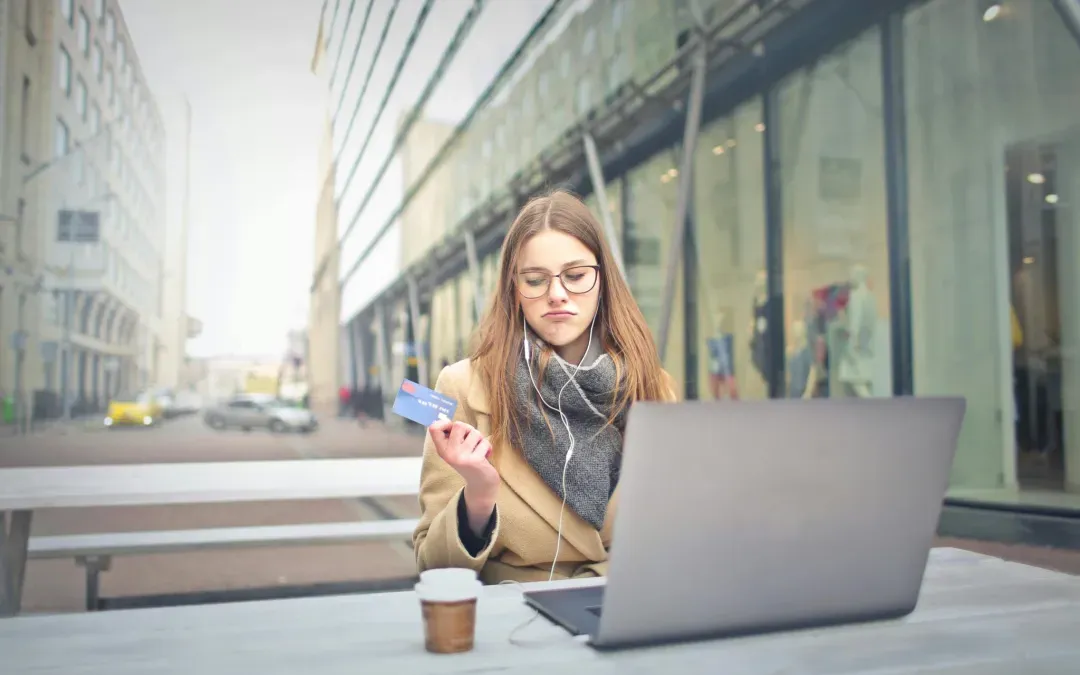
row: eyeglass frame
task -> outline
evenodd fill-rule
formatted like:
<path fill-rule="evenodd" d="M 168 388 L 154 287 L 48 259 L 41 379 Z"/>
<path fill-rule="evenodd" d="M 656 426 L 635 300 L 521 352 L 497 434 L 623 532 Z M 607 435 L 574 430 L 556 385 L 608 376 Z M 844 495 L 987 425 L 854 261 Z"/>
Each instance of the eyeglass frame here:
<path fill-rule="evenodd" d="M 568 294 L 577 295 L 583 295 L 589 293 L 596 288 L 600 278 L 601 267 L 598 263 L 593 265 L 575 265 L 564 270 L 556 275 L 546 271 L 543 271 L 547 278 L 547 284 L 539 294 L 535 296 L 530 296 L 523 293 L 521 288 L 515 283 L 516 290 L 523 298 L 532 300 L 542 298 L 549 293 L 553 279 L 558 278 L 562 287 Z M 595 275 L 593 283 L 590 288 L 584 291 L 571 291 L 567 286 L 562 276 L 572 270 L 589 267 L 595 271 Z M 515 276 L 515 281 L 527 272 L 525 272 L 518 272 Z M 537 273 L 538 271 L 528 273 Z"/>

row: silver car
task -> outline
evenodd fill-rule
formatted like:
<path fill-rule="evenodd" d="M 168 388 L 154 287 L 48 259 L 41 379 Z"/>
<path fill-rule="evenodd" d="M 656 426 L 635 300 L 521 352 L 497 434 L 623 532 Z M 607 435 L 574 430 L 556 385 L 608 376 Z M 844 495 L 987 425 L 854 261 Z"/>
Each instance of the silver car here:
<path fill-rule="evenodd" d="M 271 396 L 257 395 L 239 395 L 205 410 L 203 417 L 206 424 L 215 430 L 224 430 L 230 428 L 239 428 L 247 432 L 257 428 L 266 428 L 275 433 L 297 432 L 310 433 L 316 430 L 318 426 L 317 419 L 311 411 L 290 405 Z"/>

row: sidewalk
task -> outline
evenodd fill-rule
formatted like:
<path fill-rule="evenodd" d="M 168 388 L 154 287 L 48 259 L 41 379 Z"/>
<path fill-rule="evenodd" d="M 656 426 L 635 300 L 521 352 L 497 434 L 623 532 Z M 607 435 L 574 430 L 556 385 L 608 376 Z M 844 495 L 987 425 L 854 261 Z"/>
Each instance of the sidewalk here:
<path fill-rule="evenodd" d="M 35 422 L 32 428 L 27 435 L 39 436 L 46 435 L 66 435 L 70 433 L 82 433 L 90 431 L 99 431 L 105 429 L 100 414 L 75 418 L 70 420 L 54 419 Z M 0 437 L 16 437 L 25 434 L 20 434 L 15 424 L 0 425 Z"/>
<path fill-rule="evenodd" d="M 306 453 L 324 457 L 413 457 L 422 455 L 424 439 L 423 433 L 411 433 L 379 421 L 367 421 L 363 427 L 354 418 L 322 417 L 319 421 L 320 428 L 311 435 L 297 437 Z"/>

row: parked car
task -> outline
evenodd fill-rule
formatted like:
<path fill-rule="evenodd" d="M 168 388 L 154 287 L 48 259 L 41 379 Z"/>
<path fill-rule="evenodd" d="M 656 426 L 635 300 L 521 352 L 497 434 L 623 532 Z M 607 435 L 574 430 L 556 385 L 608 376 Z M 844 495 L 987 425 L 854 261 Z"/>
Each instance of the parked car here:
<path fill-rule="evenodd" d="M 150 427 L 160 422 L 164 417 L 164 408 L 153 392 L 145 391 L 134 394 L 118 396 L 110 401 L 104 423 L 106 427 L 113 428 L 119 426 L 135 426 Z"/>
<path fill-rule="evenodd" d="M 230 428 L 239 428 L 247 432 L 257 428 L 265 428 L 275 433 L 297 432 L 310 433 L 316 430 L 318 426 L 317 419 L 311 411 L 293 406 L 272 396 L 253 394 L 240 395 L 205 410 L 203 417 L 205 424 L 217 430 L 224 430 Z"/>

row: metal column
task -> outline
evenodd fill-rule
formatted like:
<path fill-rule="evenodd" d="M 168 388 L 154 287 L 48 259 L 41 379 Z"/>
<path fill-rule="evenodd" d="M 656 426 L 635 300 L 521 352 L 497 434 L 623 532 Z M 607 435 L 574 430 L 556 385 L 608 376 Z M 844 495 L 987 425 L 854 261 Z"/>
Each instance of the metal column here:
<path fill-rule="evenodd" d="M 410 318 L 412 326 L 413 343 L 418 365 L 418 375 L 421 385 L 430 386 L 429 381 L 427 358 L 424 349 L 424 342 L 420 327 L 421 311 L 420 313 L 418 283 L 413 275 L 407 277 Z"/>
<path fill-rule="evenodd" d="M 684 132 L 674 228 L 669 246 L 658 345 L 660 360 L 664 361 L 668 342 L 679 266 L 682 260 L 689 200 L 692 191 L 695 151 L 700 122 L 707 61 L 707 46 L 699 33 L 697 37 L 698 46 L 691 57 L 693 70 Z"/>
<path fill-rule="evenodd" d="M 10 512 L 9 524 L 5 520 L 5 513 L 0 510 L 0 617 L 10 617 L 18 615 L 20 610 L 27 555 L 27 551 L 33 512 L 28 510 Z"/>
<path fill-rule="evenodd" d="M 382 390 L 381 401 L 385 402 L 393 388 L 390 378 L 390 345 L 389 322 L 387 316 L 387 309 L 385 303 L 380 303 L 376 308 L 379 334 L 377 348 L 377 357 L 379 372 L 379 383 Z"/>
<path fill-rule="evenodd" d="M 914 395 L 910 263 L 909 206 L 906 111 L 904 69 L 903 17 L 899 14 L 892 14 L 884 20 L 881 32 L 884 140 L 885 158 L 888 260 L 891 329 L 892 393 L 895 397 Z"/>
<path fill-rule="evenodd" d="M 348 353 L 348 370 L 350 387 L 351 391 L 360 389 L 358 358 L 358 337 L 356 333 L 356 320 L 351 320 L 345 324 L 346 340 L 345 340 Z"/>
<path fill-rule="evenodd" d="M 602 221 L 612 254 L 621 273 L 625 276 L 625 271 L 619 236 L 615 229 L 608 202 L 606 191 L 606 186 L 595 140 L 587 130 L 583 135 L 583 140 L 591 182 L 597 199 Z"/>
<path fill-rule="evenodd" d="M 1052 2 L 1068 29 L 1076 41 L 1080 44 L 1080 0 L 1052 0 Z"/>
<path fill-rule="evenodd" d="M 74 373 L 75 363 L 72 336 L 75 313 L 75 266 L 76 262 L 75 249 L 76 245 L 73 240 L 69 242 L 70 252 L 67 274 L 67 286 L 65 304 L 62 360 L 63 380 L 61 384 L 63 420 L 70 420 L 72 416 L 73 391 L 72 380 Z"/>
<path fill-rule="evenodd" d="M 471 231 L 466 231 L 465 236 L 466 250 L 468 265 L 473 279 L 474 291 L 474 300 L 476 321 L 479 322 L 483 315 L 483 293 L 479 261 L 475 239 L 475 234 Z"/>

